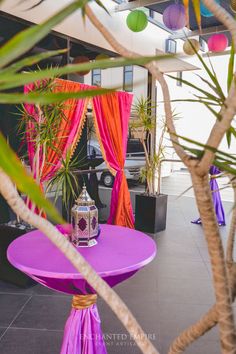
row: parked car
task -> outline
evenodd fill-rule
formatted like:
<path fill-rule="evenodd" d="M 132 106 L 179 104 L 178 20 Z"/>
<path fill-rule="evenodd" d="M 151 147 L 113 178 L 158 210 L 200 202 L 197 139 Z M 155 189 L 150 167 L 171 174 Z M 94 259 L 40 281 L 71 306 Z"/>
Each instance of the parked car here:
<path fill-rule="evenodd" d="M 145 166 L 145 161 L 143 148 L 141 144 L 138 139 L 129 139 L 127 146 L 127 152 L 124 169 L 127 180 L 137 181 L 139 180 L 141 168 Z M 98 172 L 97 175 L 98 181 L 100 181 L 104 186 L 108 187 L 112 187 L 114 182 L 114 177 L 107 169 L 106 163 L 103 160 L 101 150 L 98 141 L 94 140 L 89 140 L 87 147 L 88 159 L 93 161 L 93 166 L 98 169 L 104 169 L 104 172 Z M 94 160 L 98 161 L 100 164 L 94 163 Z"/>

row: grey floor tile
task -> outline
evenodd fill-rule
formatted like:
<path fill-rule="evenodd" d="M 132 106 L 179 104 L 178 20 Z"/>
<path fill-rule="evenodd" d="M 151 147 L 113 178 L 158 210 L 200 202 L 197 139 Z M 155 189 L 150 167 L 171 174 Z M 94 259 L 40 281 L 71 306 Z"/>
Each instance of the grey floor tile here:
<path fill-rule="evenodd" d="M 153 261 L 152 263 L 142 269 L 130 278 L 124 282 L 121 283 L 114 288 L 114 290 L 118 292 L 121 296 L 128 297 L 129 299 L 130 295 L 130 294 L 137 293 L 143 294 L 144 293 L 151 294 L 151 295 L 156 292 L 157 286 L 157 282 L 156 269 L 157 265 Z"/>
<path fill-rule="evenodd" d="M 169 339 L 173 339 L 177 337 L 181 332 L 198 321 L 203 315 L 207 313 L 211 306 L 201 305 L 195 305 L 168 303 L 162 302 L 160 305 L 160 309 L 158 318 L 160 322 L 160 330 L 161 338 L 168 335 Z M 206 340 L 216 341 L 218 338 L 218 327 L 214 327 L 204 336 Z"/>
<path fill-rule="evenodd" d="M 62 341 L 63 333 L 62 331 L 36 330 L 17 329 L 9 328 L 0 342 L 0 353 L 5 354 L 59 354 Z"/>
<path fill-rule="evenodd" d="M 3 334 L 7 329 L 8 328 L 3 328 L 5 327 L 1 328 L 0 329 L 0 339 L 1 341 L 1 337 Z"/>
<path fill-rule="evenodd" d="M 179 279 L 179 281 L 186 279 L 210 279 L 210 276 L 207 265 L 203 262 L 198 260 L 194 261 L 187 259 L 171 259 L 167 260 L 162 258 L 155 264 L 155 274 L 156 278 L 165 276 L 169 278 L 174 278 Z"/>
<path fill-rule="evenodd" d="M 214 303 L 214 294 L 212 286 L 210 279 L 204 279 L 196 278 L 180 280 L 175 278 L 168 278 L 163 276 L 158 278 L 158 284 L 157 288 L 158 296 L 159 301 L 163 302 L 182 304 L 197 304 L 210 305 Z"/>
<path fill-rule="evenodd" d="M 31 297 L 27 295 L 1 294 L 0 295 L 0 327 L 4 327 L 9 326 L 12 321 L 29 299 Z"/>
<path fill-rule="evenodd" d="M 196 341 L 189 346 L 184 353 L 187 354 L 221 354 L 220 345 L 218 341 L 205 340 L 202 338 Z M 168 350 L 172 341 L 172 339 L 167 336 L 161 338 L 160 347 L 161 345 L 161 354 L 168 354 Z"/>
<path fill-rule="evenodd" d="M 208 263 L 210 262 L 210 258 L 207 247 L 198 247 L 200 253 L 203 260 L 203 261 Z"/>
<path fill-rule="evenodd" d="M 33 286 L 26 288 L 21 288 L 13 284 L 5 282 L 0 280 L 0 293 L 18 294 L 32 294 L 35 286 Z"/>
<path fill-rule="evenodd" d="M 70 296 L 65 293 L 59 292 L 52 289 L 50 289 L 40 284 L 38 284 L 32 289 L 33 295 L 39 295 L 56 296 L 66 296 L 64 297 Z"/>
<path fill-rule="evenodd" d="M 171 240 L 164 242 L 159 241 L 159 243 L 157 239 L 157 244 L 158 250 L 157 257 L 167 259 L 181 259 L 198 260 L 202 260 L 201 254 L 197 248 L 192 246 L 178 243 Z"/>
<path fill-rule="evenodd" d="M 160 233 L 155 235 L 155 240 L 157 241 L 158 245 L 161 244 L 161 245 L 167 243 L 172 242 L 176 244 L 185 245 L 194 248 L 195 246 L 195 241 L 188 226 L 173 226 L 167 225 L 166 230 L 165 230 Z"/>
<path fill-rule="evenodd" d="M 134 343 L 133 338 L 128 333 L 121 323 L 104 302 L 100 300 L 98 306 L 101 319 L 102 327 L 106 340 L 108 351 L 108 353 L 136 353 L 141 353 L 140 351 Z M 141 326 L 145 334 L 153 343 L 155 347 L 160 340 L 160 334 L 158 316 L 158 308 L 156 304 L 152 303 L 147 303 L 144 298 L 144 303 L 139 297 L 134 300 L 130 300 L 129 302 L 126 302 L 129 308 Z M 134 296 L 130 296 L 130 298 L 134 298 Z"/>
<path fill-rule="evenodd" d="M 141 350 L 140 350 L 135 342 L 127 335 L 127 337 L 122 337 L 125 339 L 118 339 L 114 340 L 106 341 L 106 345 L 108 354 L 142 354 Z M 155 340 L 151 340 L 154 346 L 154 347 L 159 349 L 159 340 L 153 339 Z"/>
<path fill-rule="evenodd" d="M 62 330 L 63 329 L 71 307 L 71 299 L 70 297 L 38 296 L 33 296 L 20 315 L 16 318 L 11 327 L 27 328 L 34 329 Z"/>

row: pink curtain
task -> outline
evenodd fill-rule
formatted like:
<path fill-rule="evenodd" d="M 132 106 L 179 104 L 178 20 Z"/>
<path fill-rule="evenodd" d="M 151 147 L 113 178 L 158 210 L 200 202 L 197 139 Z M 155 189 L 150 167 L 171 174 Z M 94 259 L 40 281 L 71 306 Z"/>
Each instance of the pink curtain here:
<path fill-rule="evenodd" d="M 62 120 L 60 128 L 59 127 L 57 137 L 55 140 L 55 144 L 56 150 L 48 148 L 44 157 L 42 149 L 40 146 L 38 159 L 39 161 L 39 170 L 41 170 L 39 183 L 49 180 L 61 166 L 61 161 L 66 157 L 66 153 L 70 148 L 72 154 L 81 133 L 83 127 L 87 105 L 87 99 L 82 99 L 78 100 L 74 99 L 70 99 L 65 102 L 64 116 L 65 114 L 66 119 Z M 36 151 L 36 145 L 34 140 L 35 136 L 34 125 L 34 121 L 28 121 L 26 128 L 26 135 L 29 159 L 31 168 L 35 178 L 34 162 Z M 56 85 L 54 91 L 57 92 L 71 92 L 83 90 L 83 87 L 78 83 L 66 80 L 56 79 Z M 28 113 L 38 122 L 40 118 L 36 111 L 35 106 L 30 104 L 25 104 L 25 107 Z M 26 93 L 34 89 L 34 84 L 25 85 L 24 92 Z"/>
<path fill-rule="evenodd" d="M 112 192 L 110 213 L 108 221 L 109 224 L 115 224 L 132 228 L 134 227 L 134 219 L 128 186 L 124 171 L 124 167 L 126 155 L 128 130 L 128 122 L 130 115 L 131 105 L 133 96 L 124 92 L 117 92 L 93 98 L 93 106 L 95 114 L 95 120 L 98 136 L 103 149 L 104 158 L 107 163 L 110 170 L 115 176 L 115 180 Z"/>

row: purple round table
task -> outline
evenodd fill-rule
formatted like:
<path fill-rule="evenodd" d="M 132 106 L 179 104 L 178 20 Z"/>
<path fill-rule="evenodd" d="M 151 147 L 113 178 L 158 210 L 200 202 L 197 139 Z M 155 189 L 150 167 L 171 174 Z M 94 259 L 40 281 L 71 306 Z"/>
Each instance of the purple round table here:
<path fill-rule="evenodd" d="M 8 259 L 14 266 L 22 271 L 41 284 L 54 290 L 73 295 L 72 308 L 70 315 L 66 323 L 61 351 L 61 354 L 103 354 L 107 353 L 101 330 L 100 320 L 96 304 L 96 294 L 92 287 L 85 281 L 81 275 L 57 248 L 50 241 L 42 232 L 37 230 L 28 233 L 18 238 L 9 245 L 7 253 Z M 118 226 L 105 225 L 101 225 L 101 232 L 96 246 L 89 248 L 79 248 L 78 250 L 104 280 L 112 287 L 130 277 L 147 264 L 155 257 L 156 251 L 156 246 L 154 241 L 146 235 L 138 231 Z"/>

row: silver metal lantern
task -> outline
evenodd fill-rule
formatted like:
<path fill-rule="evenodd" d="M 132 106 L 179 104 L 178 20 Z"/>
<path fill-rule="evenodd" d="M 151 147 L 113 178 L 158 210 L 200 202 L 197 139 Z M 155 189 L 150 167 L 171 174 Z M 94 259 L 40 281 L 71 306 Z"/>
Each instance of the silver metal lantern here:
<path fill-rule="evenodd" d="M 90 247 L 98 243 L 95 238 L 99 235 L 98 215 L 98 211 L 96 206 L 94 200 L 92 200 L 87 191 L 85 185 L 84 185 L 81 193 L 76 201 L 76 204 L 72 207 L 71 212 L 72 233 L 71 238 L 72 243 L 77 246 L 86 247 Z"/>

